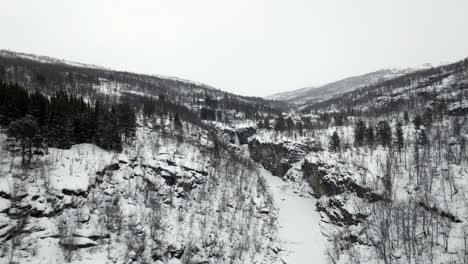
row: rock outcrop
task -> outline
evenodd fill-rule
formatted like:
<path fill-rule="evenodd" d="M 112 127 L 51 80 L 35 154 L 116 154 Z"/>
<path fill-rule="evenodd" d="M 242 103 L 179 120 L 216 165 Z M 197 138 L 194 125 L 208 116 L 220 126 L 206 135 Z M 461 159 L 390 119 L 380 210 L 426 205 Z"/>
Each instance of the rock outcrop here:
<path fill-rule="evenodd" d="M 368 216 L 361 213 L 350 211 L 346 207 L 344 203 L 341 199 L 335 197 L 325 198 L 317 201 L 316 205 L 317 211 L 325 213 L 328 217 L 329 221 L 334 224 L 339 226 L 343 226 L 356 225 L 364 221 Z"/>
<path fill-rule="evenodd" d="M 249 141 L 249 151 L 252 159 L 260 163 L 275 176 L 283 177 L 292 166 L 292 164 L 298 162 L 310 152 L 313 151 L 318 151 L 322 149 L 318 143 L 308 144 L 291 141 L 283 141 L 279 140 L 267 142 L 258 138 L 254 138 Z"/>
<path fill-rule="evenodd" d="M 253 127 L 243 127 L 235 130 L 235 134 L 237 135 L 240 145 L 243 145 L 248 143 L 249 138 L 255 134 L 256 133 L 256 129 Z"/>
<path fill-rule="evenodd" d="M 358 197 L 367 199 L 371 202 L 383 200 L 383 197 L 379 194 L 372 192 L 370 188 L 364 186 L 357 181 L 355 176 L 357 172 L 352 172 L 345 168 L 343 165 L 336 162 L 326 162 L 316 155 L 309 155 L 304 161 L 302 168 L 304 178 L 309 184 L 313 190 L 315 196 L 318 198 L 322 196 L 332 196 L 344 193 L 345 192 L 350 192 L 355 193 Z"/>
<path fill-rule="evenodd" d="M 236 144 L 243 145 L 248 143 L 249 138 L 253 136 L 257 131 L 255 127 L 249 126 L 245 126 L 247 127 L 233 128 L 228 128 L 218 129 L 221 133 L 223 138 L 227 141 L 232 144 Z"/>

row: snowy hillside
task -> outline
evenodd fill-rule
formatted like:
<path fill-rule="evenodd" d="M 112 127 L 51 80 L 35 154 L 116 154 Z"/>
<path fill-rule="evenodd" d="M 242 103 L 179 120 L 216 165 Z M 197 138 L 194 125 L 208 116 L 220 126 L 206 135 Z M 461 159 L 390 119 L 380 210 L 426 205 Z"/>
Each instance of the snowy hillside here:
<path fill-rule="evenodd" d="M 50 149 L 48 154 L 34 162 L 34 169 L 23 170 L 18 158 L 13 160 L 6 152 L 2 152 L 0 182 L 0 234 L 1 246 L 0 263 L 105 263 L 109 261 L 116 263 L 271 263 L 276 256 L 271 249 L 275 240 L 276 223 L 273 203 L 261 174 L 245 163 L 224 157 L 227 153 L 215 154 L 211 149 L 213 144 L 202 131 L 195 128 L 183 140 L 165 136 L 146 127 L 141 127 L 133 144 L 125 147 L 122 153 L 105 151 L 91 144 L 74 145 L 70 150 Z M 6 137 L 2 136 L 4 146 Z"/>
<path fill-rule="evenodd" d="M 47 56 L 41 56 L 37 55 L 18 52 L 7 50 L 0 50 L 0 56 L 4 57 L 15 58 L 20 58 L 35 61 L 42 63 L 55 64 L 62 64 L 72 66 L 90 68 L 101 69 L 105 70 L 106 68 L 99 66 L 70 61 L 59 59 L 54 58 Z"/>
<path fill-rule="evenodd" d="M 267 96 L 266 98 L 283 101 L 297 105 L 303 105 L 308 103 L 321 101 L 346 92 L 352 91 L 356 89 L 400 76 L 415 70 L 412 69 L 385 69 L 370 73 L 368 73 L 363 75 L 355 76 L 320 86 L 314 87 L 308 87 Z"/>
<path fill-rule="evenodd" d="M 407 73 L 386 70 L 347 79 L 314 89 L 280 95 L 288 101 L 303 105 L 292 107 L 279 102 L 235 95 L 194 82 L 74 65 L 37 57 L 0 54 L 0 263 L 87 263 L 252 264 L 288 264 L 331 263 L 336 264 L 423 263 L 468 264 L 468 154 L 468 60 Z"/>
<path fill-rule="evenodd" d="M 146 98 L 161 99 L 186 108 L 198 114 L 201 111 L 205 111 L 205 118 L 210 120 L 225 119 L 235 119 L 240 116 L 251 118 L 257 113 L 264 115 L 278 115 L 283 107 L 282 103 L 255 97 L 241 96 L 226 92 L 201 83 L 185 80 L 175 77 L 168 77 L 156 75 L 147 75 L 107 69 L 101 67 L 69 62 L 44 56 L 0 50 L 0 81 L 17 83 L 29 90 L 39 90 L 46 94 L 51 95 L 60 89 L 79 96 L 83 96 L 85 100 L 110 102 L 121 101 L 141 101 Z M 224 108 L 214 110 L 218 105 Z"/>

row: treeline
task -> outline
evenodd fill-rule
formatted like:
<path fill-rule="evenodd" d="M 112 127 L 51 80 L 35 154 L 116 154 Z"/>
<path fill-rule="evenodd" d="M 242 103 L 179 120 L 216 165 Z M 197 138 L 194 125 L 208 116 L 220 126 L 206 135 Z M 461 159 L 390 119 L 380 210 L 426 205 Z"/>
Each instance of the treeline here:
<path fill-rule="evenodd" d="M 202 106 L 200 109 L 200 119 L 205 120 L 218 121 L 228 123 L 232 119 L 240 118 L 235 113 L 242 113 L 244 119 L 261 120 L 264 115 L 272 115 L 276 116 L 281 114 L 279 103 L 272 101 L 267 101 L 260 98 L 248 97 L 251 101 L 245 100 L 241 97 L 233 96 L 225 92 L 223 97 L 218 99 L 206 93 L 202 98 L 199 94 L 194 100 L 203 102 Z"/>
<path fill-rule="evenodd" d="M 25 118 L 26 124 L 33 121 L 32 127 L 38 126 L 38 130 L 35 137 L 40 137 L 48 147 L 69 148 L 74 144 L 87 143 L 94 143 L 104 149 L 122 151 L 122 141 L 130 140 L 135 134 L 136 120 L 135 112 L 132 106 L 128 104 L 119 104 L 105 105 L 97 101 L 93 104 L 85 101 L 83 97 L 68 94 L 64 91 L 57 91 L 50 98 L 37 91 L 31 92 L 16 84 L 0 83 L 0 125 L 4 127 L 11 126 L 14 122 Z M 22 135 L 10 135 L 20 140 Z"/>
<path fill-rule="evenodd" d="M 283 133 L 285 132 L 290 136 L 295 135 L 296 131 L 301 137 L 308 132 L 318 129 L 323 129 L 328 127 L 332 124 L 336 126 L 342 126 L 347 125 L 350 123 L 348 119 L 348 113 L 335 112 L 337 113 L 319 113 L 315 115 L 311 116 L 301 116 L 300 118 L 296 117 L 294 120 L 291 116 L 285 117 L 280 114 L 278 117 L 274 118 L 271 116 L 261 119 L 257 123 L 257 128 L 262 129 L 273 130 L 279 133 Z"/>

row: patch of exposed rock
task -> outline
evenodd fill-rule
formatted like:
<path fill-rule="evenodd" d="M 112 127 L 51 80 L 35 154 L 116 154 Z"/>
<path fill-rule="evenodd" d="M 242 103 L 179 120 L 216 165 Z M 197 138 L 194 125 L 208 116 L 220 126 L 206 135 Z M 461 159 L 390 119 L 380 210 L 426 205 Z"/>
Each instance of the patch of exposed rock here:
<path fill-rule="evenodd" d="M 355 212 L 346 207 L 344 201 L 338 197 L 324 197 L 316 202 L 316 206 L 317 210 L 326 214 L 330 222 L 334 224 L 339 226 L 343 226 L 356 225 L 364 221 L 367 217 L 367 215 L 361 213 Z"/>
<path fill-rule="evenodd" d="M 266 170 L 270 171 L 275 176 L 283 177 L 293 164 L 300 161 L 303 158 L 311 151 L 318 151 L 322 150 L 320 144 L 314 141 L 311 141 L 307 143 L 303 143 L 292 141 L 275 140 L 273 141 L 264 141 L 256 137 L 249 141 L 249 151 L 252 159 L 262 164 Z"/>
<path fill-rule="evenodd" d="M 313 154 L 305 158 L 302 168 L 304 178 L 309 184 L 313 190 L 315 196 L 318 198 L 322 196 L 332 196 L 348 192 L 355 193 L 358 197 L 366 199 L 371 202 L 383 200 L 383 197 L 379 194 L 375 193 L 369 188 L 358 182 L 356 178 L 357 172 L 353 172 L 345 168 L 342 164 L 335 162 L 327 162 L 318 156 Z"/>
<path fill-rule="evenodd" d="M 235 130 L 235 134 L 237 135 L 239 142 L 242 145 L 247 144 L 250 137 L 251 137 L 256 133 L 256 129 L 253 127 L 241 127 L 243 128 L 238 128 Z"/>
<path fill-rule="evenodd" d="M 255 127 L 251 126 L 245 126 L 247 127 L 231 128 L 227 128 L 217 129 L 222 132 L 222 134 L 226 141 L 232 144 L 235 144 L 238 139 L 238 144 L 243 145 L 248 143 L 250 137 L 252 137 L 257 131 Z"/>

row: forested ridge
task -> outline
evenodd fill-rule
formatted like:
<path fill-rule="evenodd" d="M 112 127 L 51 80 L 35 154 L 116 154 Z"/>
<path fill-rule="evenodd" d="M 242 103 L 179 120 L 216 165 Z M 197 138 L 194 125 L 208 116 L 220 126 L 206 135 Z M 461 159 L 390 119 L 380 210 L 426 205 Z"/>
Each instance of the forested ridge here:
<path fill-rule="evenodd" d="M 64 91 L 57 91 L 51 97 L 46 96 L 37 90 L 29 91 L 16 84 L 0 83 L 0 124 L 6 128 L 19 120 L 31 122 L 31 126 L 38 129 L 31 136 L 51 147 L 64 148 L 70 148 L 73 144 L 88 143 L 93 143 L 105 149 L 118 151 L 122 150 L 122 140 L 131 140 L 135 133 L 136 119 L 134 108 L 129 104 L 124 103 L 108 104 L 101 104 L 98 100 L 94 104 L 85 101 L 82 96 L 71 95 Z"/>

